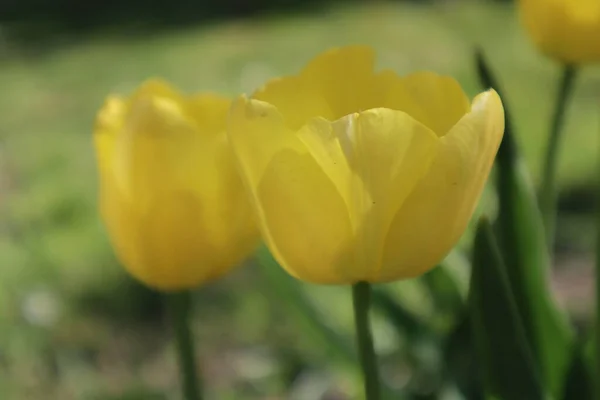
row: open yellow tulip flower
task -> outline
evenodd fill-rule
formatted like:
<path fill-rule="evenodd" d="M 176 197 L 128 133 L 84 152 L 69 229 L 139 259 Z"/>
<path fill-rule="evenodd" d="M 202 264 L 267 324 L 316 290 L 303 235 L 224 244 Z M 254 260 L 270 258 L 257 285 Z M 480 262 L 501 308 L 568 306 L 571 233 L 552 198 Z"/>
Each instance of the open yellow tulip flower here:
<path fill-rule="evenodd" d="M 255 249 L 259 236 L 257 228 L 225 134 L 226 120 L 231 100 L 212 94 L 184 96 L 160 81 L 150 81 L 142 85 L 130 98 L 110 97 L 98 114 L 94 136 L 100 177 L 100 203 L 102 215 L 118 258 L 132 275 L 149 286 L 162 290 L 177 290 L 191 288 L 224 274 L 237 265 Z"/>
<path fill-rule="evenodd" d="M 520 11 L 522 20 L 533 41 L 544 54 L 567 64 L 579 64 L 596 62 L 600 61 L 600 1 L 596 0 L 519 0 Z"/>
<path fill-rule="evenodd" d="M 479 95 L 471 103 L 455 80 L 426 72 L 401 77 L 390 71 L 374 72 L 374 52 L 368 47 L 357 46 L 330 50 L 312 60 L 300 74 L 271 81 L 250 98 L 242 96 L 235 100 L 230 114 L 228 132 L 243 178 L 250 193 L 263 236 L 273 255 L 286 270 L 299 279 L 315 283 L 346 284 L 390 281 L 417 276 L 429 270 L 447 254 L 463 233 L 483 189 L 504 131 L 504 115 L 501 100 L 493 89 Z"/>

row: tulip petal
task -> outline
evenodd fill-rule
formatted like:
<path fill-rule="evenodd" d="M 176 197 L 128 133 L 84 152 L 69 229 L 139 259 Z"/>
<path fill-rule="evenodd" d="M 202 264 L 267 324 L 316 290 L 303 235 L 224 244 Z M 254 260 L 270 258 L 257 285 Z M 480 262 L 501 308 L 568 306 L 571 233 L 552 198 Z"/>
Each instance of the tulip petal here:
<path fill-rule="evenodd" d="M 352 155 L 355 150 L 356 145 L 348 134 L 348 129 L 343 128 L 348 123 L 355 121 L 355 114 L 332 123 L 322 118 L 314 118 L 298 132 L 297 136 L 322 170 L 336 187 L 337 191 L 344 201 L 349 212 L 353 230 L 356 230 L 362 218 L 364 212 L 357 210 L 358 204 L 358 198 L 362 199 L 369 196 L 363 183 L 353 171 L 356 166 L 356 161 Z"/>
<path fill-rule="evenodd" d="M 440 137 L 444 136 L 470 109 L 470 102 L 457 81 L 447 76 L 442 76 L 429 72 L 419 72 L 400 78 L 392 71 L 383 71 L 376 76 L 377 86 L 385 94 L 382 106 L 406 112 L 414 118 L 431 129 Z"/>
<path fill-rule="evenodd" d="M 258 233 L 253 213 L 244 186 L 238 173 L 234 157 L 224 132 L 221 132 L 217 139 L 204 144 L 204 152 L 197 152 L 196 168 L 190 171 L 190 186 L 205 210 L 203 217 L 205 224 L 204 228 L 207 236 L 219 254 L 227 253 L 235 259 L 251 253 L 258 243 Z"/>
<path fill-rule="evenodd" d="M 302 76 L 292 76 L 272 80 L 259 90 L 252 96 L 254 99 L 266 102 L 276 107 L 285 120 L 286 125 L 293 130 L 299 130 L 307 121 L 316 116 L 320 116 L 330 120 L 334 119 L 334 115 L 329 104 L 324 97 L 318 87 L 308 84 Z"/>
<path fill-rule="evenodd" d="M 258 242 L 258 234 L 252 213 L 225 132 L 230 100 L 214 94 L 203 94 L 191 97 L 184 97 L 161 81 L 148 81 L 130 99 L 110 98 L 99 114 L 94 136 L 99 164 L 101 211 L 119 259 L 131 274 L 148 285 L 163 290 L 190 288 L 221 275 L 237 265 L 251 252 Z"/>
<path fill-rule="evenodd" d="M 99 205 L 101 214 L 110 238 L 111 243 L 120 262 L 127 268 L 137 268 L 132 266 L 138 266 L 142 264 L 142 256 L 139 251 L 139 237 L 137 228 L 139 221 L 139 215 L 133 203 L 125 199 L 119 191 L 115 183 L 115 180 L 110 171 L 103 171 L 101 168 L 99 176 L 100 183 L 99 188 Z"/>
<path fill-rule="evenodd" d="M 332 120 L 338 119 L 346 115 L 368 109 L 378 107 L 378 94 L 373 88 L 375 57 L 375 52 L 371 47 L 357 45 L 331 49 L 314 58 L 302 71 L 301 76 L 308 85 L 319 89 L 332 111 Z"/>
<path fill-rule="evenodd" d="M 387 234 L 383 256 L 383 267 L 379 280 L 386 281 L 416 276 L 425 272 L 432 267 L 447 254 L 463 233 L 478 201 L 491 168 L 504 131 L 504 114 L 501 100 L 495 91 L 491 90 L 476 97 L 470 113 L 464 116 L 448 134 L 441 138 L 439 153 L 426 175 L 397 212 Z"/>
<path fill-rule="evenodd" d="M 221 147 L 225 147 L 224 133 L 230 101 L 218 95 L 204 94 L 186 99 L 167 84 L 157 80 L 150 80 L 140 87 L 128 102 L 118 99 L 109 99 L 99 116 L 95 135 L 98 155 L 101 166 L 111 169 L 123 194 L 141 201 L 144 206 L 155 191 L 170 190 L 174 187 L 196 187 L 200 173 L 214 182 L 217 177 L 211 164 Z"/>
<path fill-rule="evenodd" d="M 179 165 L 176 161 L 182 156 L 178 150 L 190 147 L 190 142 L 196 141 L 193 128 L 180 114 L 175 104 L 164 98 L 160 99 L 148 98 L 133 104 L 129 117 L 115 141 L 114 151 L 113 172 L 117 183 L 124 194 L 132 199 L 142 200 L 145 204 L 158 188 L 169 189 L 165 186 L 175 186 L 173 168 Z"/>
<path fill-rule="evenodd" d="M 145 81 L 131 96 L 130 101 L 133 104 L 141 100 L 155 97 L 159 97 L 171 100 L 179 105 L 183 104 L 183 96 L 166 82 L 160 79 L 154 78 Z"/>
<path fill-rule="evenodd" d="M 600 3 L 596 0 L 583 0 L 579 1 L 565 0 L 546 1 L 538 0 L 520 0 L 520 13 L 522 21 L 533 41 L 540 49 L 545 54 L 567 64 L 578 64 L 600 61 L 600 47 L 597 40 L 600 36 Z"/>
<path fill-rule="evenodd" d="M 198 134 L 211 137 L 225 132 L 227 117 L 231 103 L 229 98 L 217 94 L 209 93 L 202 94 L 193 96 L 189 98 L 185 105 L 186 110 L 196 123 Z"/>
<path fill-rule="evenodd" d="M 519 2 L 522 21 L 529 32 L 534 43 L 542 48 L 544 52 L 548 51 L 552 48 L 558 47 L 558 36 L 553 34 L 553 30 L 557 27 L 563 25 L 556 25 L 563 22 L 561 16 L 556 7 L 553 3 L 543 2 L 539 0 L 521 0 Z"/>
<path fill-rule="evenodd" d="M 343 198 L 349 211 L 356 242 L 354 260 L 357 269 L 352 271 L 348 265 L 346 274 L 357 280 L 369 280 L 376 276 L 381 257 L 382 243 L 388 228 L 396 211 L 426 172 L 436 152 L 439 139 L 432 131 L 403 112 L 386 109 L 372 109 L 359 114 L 353 114 L 332 123 L 317 119 L 299 132 L 299 136 L 321 168 L 330 178 Z"/>
<path fill-rule="evenodd" d="M 210 153 L 216 146 L 214 135 L 199 135 L 195 121 L 186 114 L 180 104 L 169 98 L 152 96 L 140 99 L 131 104 L 128 116 L 114 143 L 112 169 L 120 189 L 125 195 L 136 199 L 141 207 L 148 203 L 155 192 L 168 191 L 178 187 L 196 187 L 199 172 L 213 177 L 212 172 L 202 169 L 202 163 L 213 159 L 214 155 Z"/>
<path fill-rule="evenodd" d="M 568 1 L 564 1 L 565 12 L 572 18 L 576 21 L 584 24 L 586 23 L 597 24 L 600 20 L 600 3 L 596 0 L 580 0 L 576 2 Z"/>
<path fill-rule="evenodd" d="M 306 147 L 285 124 L 283 118 L 272 105 L 256 100 L 248 100 L 243 97 L 234 102 L 230 115 L 229 136 L 241 168 L 241 173 L 251 194 L 263 236 L 276 259 L 289 273 L 303 280 L 318 283 L 340 283 L 346 280 L 340 265 L 346 266 L 352 230 L 346 206 L 335 186 L 308 151 Z"/>
<path fill-rule="evenodd" d="M 367 272 L 361 279 L 374 282 L 379 279 L 383 246 L 388 231 L 396 212 L 430 168 L 432 162 L 437 153 L 440 141 L 431 130 L 405 113 L 388 109 L 374 109 L 358 114 L 357 121 L 356 149 L 358 149 L 354 171 L 360 176 L 370 196 L 370 202 L 363 205 L 365 213 L 361 228 L 357 235 L 357 242 L 366 244 L 365 257 Z"/>
<path fill-rule="evenodd" d="M 130 273 L 148 284 L 164 290 L 169 289 L 178 289 L 197 286 L 200 282 L 206 282 L 213 278 L 215 274 L 223 274 L 236 265 L 229 262 L 227 253 L 217 251 L 212 245 L 212 241 L 204 227 L 207 225 L 203 219 L 202 205 L 198 199 L 188 192 L 170 192 L 154 196 L 153 206 L 140 216 L 137 235 L 139 241 L 137 245 L 141 256 L 141 263 L 129 265 Z"/>
<path fill-rule="evenodd" d="M 94 131 L 94 141 L 98 163 L 100 168 L 107 168 L 112 163 L 114 146 L 115 139 L 120 129 L 122 128 L 127 110 L 127 105 L 125 100 L 116 96 L 109 96 L 106 100 L 97 116 Z"/>
<path fill-rule="evenodd" d="M 155 195 L 152 200 L 153 206 L 145 212 L 134 206 L 119 190 L 113 183 L 115 178 L 101 174 L 100 204 L 101 212 L 118 258 L 128 271 L 135 277 L 148 285 L 161 290 L 174 290 L 193 287 L 221 276 L 240 263 L 256 244 L 256 235 L 251 225 L 245 232 L 228 216 L 223 216 L 217 209 L 211 208 L 211 212 L 204 212 L 201 201 L 190 192 L 172 192 Z M 213 230 L 220 227 L 230 231 L 228 237 L 215 237 Z M 208 221 L 212 218 L 219 221 Z"/>
<path fill-rule="evenodd" d="M 318 56 L 309 63 L 299 75 L 275 79 L 269 82 L 252 96 L 255 99 L 270 103 L 277 108 L 291 129 L 298 130 L 314 117 L 321 117 L 332 121 L 354 112 L 379 106 L 373 84 L 375 55 L 372 49 L 366 46 L 350 46 L 330 50 Z"/>

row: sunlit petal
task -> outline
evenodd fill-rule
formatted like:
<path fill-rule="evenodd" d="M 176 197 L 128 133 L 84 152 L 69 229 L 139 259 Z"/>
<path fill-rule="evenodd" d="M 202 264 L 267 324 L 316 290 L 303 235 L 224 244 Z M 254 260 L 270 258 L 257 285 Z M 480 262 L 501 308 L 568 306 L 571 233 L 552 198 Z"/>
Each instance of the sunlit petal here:
<path fill-rule="evenodd" d="M 242 173 L 254 202 L 263 236 L 277 259 L 290 273 L 307 281 L 323 283 L 346 282 L 348 278 L 344 275 L 344 268 L 352 269 L 352 265 L 341 265 L 341 260 L 348 262 L 348 252 L 352 235 L 349 215 L 343 199 L 329 177 L 324 173 L 306 147 L 285 124 L 283 118 L 274 107 L 265 103 L 241 98 L 233 105 L 230 120 L 229 134 L 234 151 L 239 161 Z"/>
<path fill-rule="evenodd" d="M 496 92 L 490 91 L 480 95 L 474 100 L 472 109 L 441 141 L 439 152 L 427 174 L 398 211 L 390 227 L 386 240 L 383 261 L 381 280 L 391 280 L 419 275 L 432 267 L 448 253 L 464 231 L 480 196 L 490 170 L 504 131 L 504 116 L 502 104 Z"/>

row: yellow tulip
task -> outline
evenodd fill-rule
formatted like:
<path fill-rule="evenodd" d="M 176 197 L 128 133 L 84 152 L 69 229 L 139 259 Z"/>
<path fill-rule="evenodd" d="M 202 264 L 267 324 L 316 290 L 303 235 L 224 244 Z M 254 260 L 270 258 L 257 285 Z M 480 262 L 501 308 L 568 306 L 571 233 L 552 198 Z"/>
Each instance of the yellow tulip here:
<path fill-rule="evenodd" d="M 235 100 L 230 115 L 228 132 L 243 178 L 250 193 L 263 236 L 273 255 L 287 271 L 299 279 L 316 283 L 351 284 L 359 281 L 382 282 L 412 277 L 426 272 L 445 256 L 461 236 L 473 212 L 487 178 L 504 131 L 503 106 L 497 93 L 491 90 L 477 96 L 471 104 L 455 80 L 426 72 L 416 73 L 403 78 L 390 71 L 374 72 L 374 52 L 368 47 L 357 46 L 331 50 L 317 57 L 298 75 L 271 81 L 249 99 L 243 96 Z"/>
<path fill-rule="evenodd" d="M 100 208 L 111 240 L 120 261 L 133 276 L 150 286 L 163 290 L 175 290 L 191 288 L 222 275 L 238 264 L 253 251 L 258 239 L 258 232 L 225 134 L 226 118 L 232 100 L 209 94 L 184 96 L 160 81 L 148 81 L 129 98 L 110 97 L 98 114 L 94 136 L 100 177 Z"/>
<path fill-rule="evenodd" d="M 567 64 L 576 64 L 596 62 L 600 61 L 600 0 L 519 0 L 520 11 L 522 20 L 532 39 L 542 52 L 548 56 Z"/>

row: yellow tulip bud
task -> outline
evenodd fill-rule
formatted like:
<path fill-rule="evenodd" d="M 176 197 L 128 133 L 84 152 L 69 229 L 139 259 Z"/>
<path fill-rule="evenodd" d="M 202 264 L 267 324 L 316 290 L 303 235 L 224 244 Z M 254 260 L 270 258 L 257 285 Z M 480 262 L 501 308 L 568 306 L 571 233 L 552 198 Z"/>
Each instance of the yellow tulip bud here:
<path fill-rule="evenodd" d="M 600 0 L 519 0 L 520 11 L 522 20 L 533 41 L 543 53 L 566 64 L 579 64 L 596 62 L 600 61 Z"/>
<path fill-rule="evenodd" d="M 271 81 L 250 99 L 243 96 L 233 102 L 228 129 L 229 137 L 258 216 L 260 229 L 271 252 L 286 270 L 297 278 L 314 283 L 350 284 L 360 281 L 385 282 L 416 276 L 428 271 L 445 256 L 460 238 L 473 212 L 487 178 L 504 131 L 504 113 L 500 98 L 494 90 L 479 94 L 471 104 L 457 82 L 450 78 L 424 72 L 402 78 L 390 71 L 374 72 L 374 53 L 370 48 L 358 46 L 331 50 L 317 57 L 298 75 Z"/>
<path fill-rule="evenodd" d="M 121 262 L 133 276 L 150 286 L 163 290 L 175 290 L 191 288 L 226 273 L 252 252 L 258 240 L 258 233 L 253 220 L 251 209 L 244 192 L 225 133 L 226 119 L 231 101 L 213 94 L 183 96 L 164 83 L 150 80 L 128 99 L 116 97 L 108 99 L 98 115 L 94 136 L 100 175 L 100 200 L 101 212 L 114 247 Z"/>

